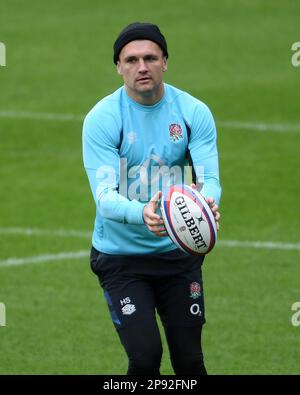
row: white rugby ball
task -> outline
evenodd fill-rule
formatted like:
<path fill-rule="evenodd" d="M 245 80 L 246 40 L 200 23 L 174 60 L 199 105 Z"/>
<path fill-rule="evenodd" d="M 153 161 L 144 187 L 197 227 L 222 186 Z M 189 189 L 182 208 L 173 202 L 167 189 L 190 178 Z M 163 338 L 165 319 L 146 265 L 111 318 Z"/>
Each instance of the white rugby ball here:
<path fill-rule="evenodd" d="M 167 233 L 174 243 L 182 250 L 187 253 L 195 255 L 203 255 L 209 253 L 215 245 L 217 238 L 217 232 L 215 220 L 212 212 L 204 197 L 196 190 L 186 185 L 181 184 L 170 187 L 162 196 L 161 203 L 161 210 L 162 216 Z"/>

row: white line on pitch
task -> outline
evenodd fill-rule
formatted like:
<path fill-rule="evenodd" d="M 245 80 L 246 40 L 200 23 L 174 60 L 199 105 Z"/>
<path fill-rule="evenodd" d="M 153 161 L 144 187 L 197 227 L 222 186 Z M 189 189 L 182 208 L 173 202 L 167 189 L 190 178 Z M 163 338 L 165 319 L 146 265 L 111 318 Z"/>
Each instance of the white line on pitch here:
<path fill-rule="evenodd" d="M 275 132 L 300 131 L 300 123 L 269 123 L 263 122 L 241 121 L 218 121 L 217 126 L 221 128 L 228 129 L 248 130 L 252 130 L 266 132 Z M 47 121 L 78 121 L 82 122 L 84 118 L 84 114 L 58 113 L 49 113 L 26 111 L 0 110 L 0 118 L 23 119 L 27 119 Z"/>
<path fill-rule="evenodd" d="M 33 228 L 0 228 L 0 234 L 28 236 L 40 236 L 61 237 L 91 238 L 91 232 L 75 230 L 65 230 L 61 229 L 55 230 L 48 230 Z M 257 249 L 280 250 L 300 251 L 300 243 L 281 243 L 273 241 L 252 241 L 230 240 L 218 240 L 217 246 L 228 248 L 242 248 Z M 88 252 L 84 251 L 74 252 L 69 253 L 47 254 L 30 257 L 20 258 L 10 258 L 0 261 L 0 266 L 22 265 L 24 264 L 37 263 L 67 259 L 75 259 L 88 256 Z"/>
<path fill-rule="evenodd" d="M 266 132 L 277 132 L 296 131 L 300 131 L 300 124 L 294 123 L 296 124 L 292 124 L 284 123 L 286 124 L 276 123 L 251 122 L 243 121 L 221 121 L 216 124 L 222 128 L 234 129 L 247 130 L 252 130 Z"/>
<path fill-rule="evenodd" d="M 33 228 L 23 228 L 13 227 L 11 228 L 0 228 L 0 234 L 12 235 L 31 236 L 67 237 L 71 237 L 84 238 L 91 239 L 93 232 L 76 230 L 54 229 L 56 230 Z M 226 247 L 238 247 L 245 248 L 268 249 L 291 250 L 300 250 L 300 243 L 286 243 L 271 241 L 252 241 L 230 240 L 218 240 L 218 245 Z"/>
<path fill-rule="evenodd" d="M 243 248 L 264 249 L 285 250 L 300 250 L 300 243 L 280 243 L 272 241 L 248 241 L 228 240 L 221 240 L 217 241 L 217 245 L 219 245 L 222 247 Z"/>
<path fill-rule="evenodd" d="M 30 264 L 43 263 L 51 261 L 59 261 L 69 259 L 76 259 L 87 258 L 89 255 L 89 251 L 82 250 L 75 252 L 62 252 L 55 254 L 46 254 L 29 257 L 17 258 L 9 258 L 4 260 L 0 260 L 0 267 L 15 266 Z"/>
<path fill-rule="evenodd" d="M 16 258 L 14 257 L 3 260 L 0 260 L 0 267 L 15 266 L 30 264 L 43 263 L 51 261 L 59 261 L 69 259 L 76 259 L 87 258 L 89 255 L 89 251 L 83 250 L 75 252 L 64 252 L 53 254 L 44 254 L 30 257 Z M 266 249 L 289 250 L 300 250 L 300 243 L 294 244 L 292 243 L 280 244 L 273 242 L 258 242 L 260 241 L 252 242 L 248 241 L 226 240 L 220 240 L 217 244 L 218 246 L 223 247 L 251 248 L 256 249 Z"/>
<path fill-rule="evenodd" d="M 0 234 L 12 235 L 33 236 L 43 236 L 66 237 L 72 237 L 87 238 L 91 238 L 92 232 L 75 230 L 65 230 L 61 229 L 51 230 L 47 229 L 29 228 L 19 228 L 14 227 L 10 228 L 0 228 Z"/>
<path fill-rule="evenodd" d="M 70 259 L 76 259 L 87 258 L 90 252 L 86 250 L 82 250 L 75 252 L 62 252 L 54 254 L 45 254 L 29 257 L 18 258 L 14 257 L 9 258 L 4 260 L 0 260 L 0 267 L 18 266 L 28 264 L 32 264 L 43 263 L 53 261 L 58 261 Z M 300 243 L 289 243 L 281 244 L 273 242 L 263 242 L 257 241 L 253 242 L 249 241 L 225 240 L 221 240 L 217 242 L 217 246 L 224 247 L 260 249 L 290 250 L 300 250 Z"/>
<path fill-rule="evenodd" d="M 61 113 L 43 113 L 27 111 L 16 111 L 4 110 L 0 110 L 0 118 L 24 119 L 40 120 L 57 121 L 83 121 L 84 117 L 84 116 L 79 114 Z"/>

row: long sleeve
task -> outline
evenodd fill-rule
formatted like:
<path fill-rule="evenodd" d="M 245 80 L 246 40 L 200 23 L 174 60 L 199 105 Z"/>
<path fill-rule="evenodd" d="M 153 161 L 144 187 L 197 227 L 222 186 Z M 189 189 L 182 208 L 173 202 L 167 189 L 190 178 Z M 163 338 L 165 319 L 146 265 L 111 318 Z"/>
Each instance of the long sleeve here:
<path fill-rule="evenodd" d="M 120 138 L 119 136 L 120 130 L 114 118 L 109 114 L 104 113 L 100 124 L 98 116 L 92 112 L 87 115 L 84 121 L 83 128 L 83 156 L 84 166 L 87 173 L 93 196 L 101 216 L 118 222 L 132 224 L 144 224 L 142 214 L 144 205 L 136 200 L 130 200 L 123 196 L 118 192 L 120 179 L 120 159 L 118 147 Z"/>

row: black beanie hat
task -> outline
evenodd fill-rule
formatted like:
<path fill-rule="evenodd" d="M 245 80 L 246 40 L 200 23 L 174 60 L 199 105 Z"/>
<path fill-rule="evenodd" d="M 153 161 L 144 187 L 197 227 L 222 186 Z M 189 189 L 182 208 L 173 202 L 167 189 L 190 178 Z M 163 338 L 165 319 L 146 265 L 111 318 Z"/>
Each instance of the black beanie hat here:
<path fill-rule="evenodd" d="M 149 40 L 154 42 L 160 46 L 165 56 L 168 58 L 167 45 L 165 38 L 160 31 L 158 26 L 151 23 L 142 23 L 136 22 L 129 25 L 122 30 L 115 42 L 113 47 L 114 53 L 113 60 L 116 65 L 119 58 L 119 55 L 123 47 L 130 42 L 135 40 L 144 39 Z"/>

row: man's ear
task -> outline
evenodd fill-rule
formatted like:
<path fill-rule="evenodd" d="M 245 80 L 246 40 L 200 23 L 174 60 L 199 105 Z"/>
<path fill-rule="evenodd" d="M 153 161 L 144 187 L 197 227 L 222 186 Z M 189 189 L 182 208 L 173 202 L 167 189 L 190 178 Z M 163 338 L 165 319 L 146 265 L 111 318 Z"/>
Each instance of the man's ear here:
<path fill-rule="evenodd" d="M 122 75 L 120 63 L 120 60 L 119 62 L 118 60 L 117 64 L 116 68 L 117 66 L 117 71 L 119 75 Z"/>
<path fill-rule="evenodd" d="M 165 56 L 163 59 L 163 71 L 164 73 L 167 69 L 168 68 L 167 59 Z"/>

